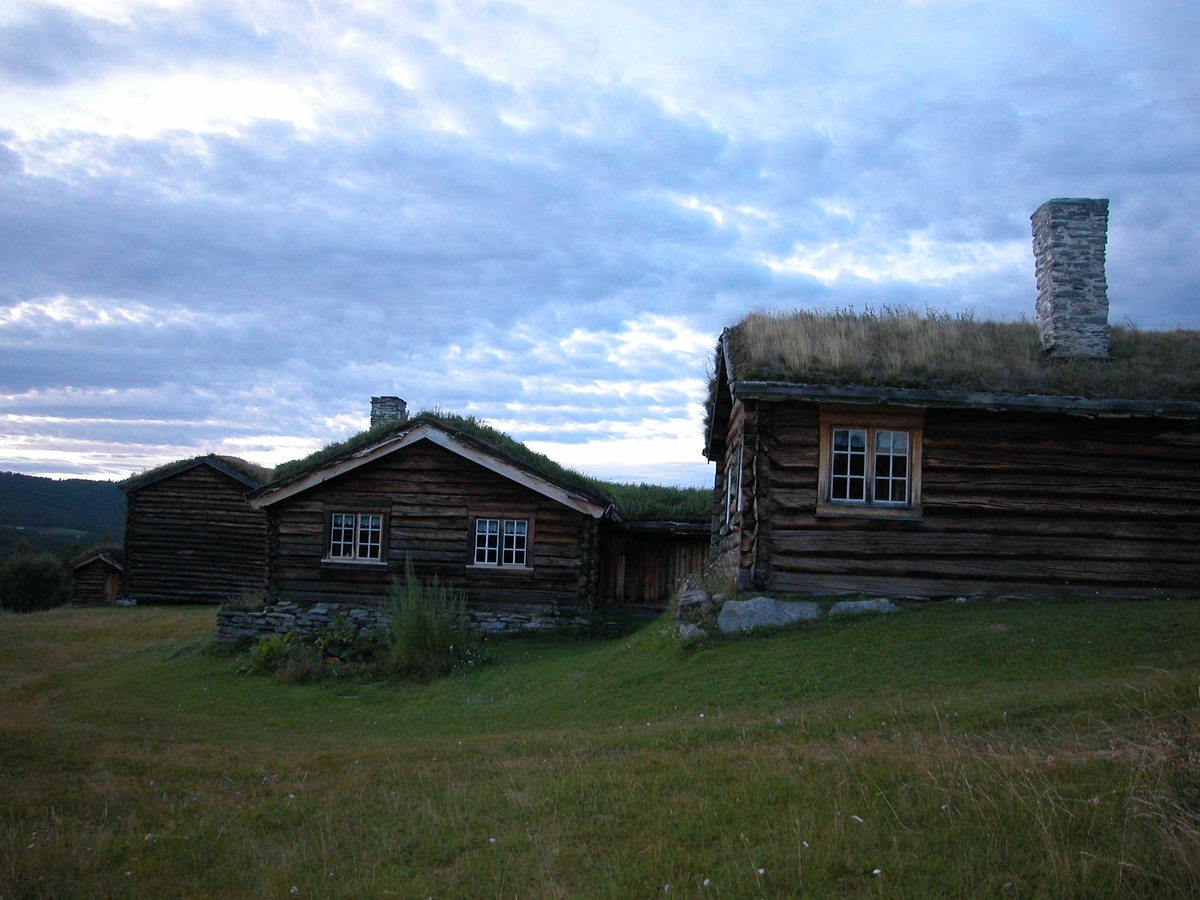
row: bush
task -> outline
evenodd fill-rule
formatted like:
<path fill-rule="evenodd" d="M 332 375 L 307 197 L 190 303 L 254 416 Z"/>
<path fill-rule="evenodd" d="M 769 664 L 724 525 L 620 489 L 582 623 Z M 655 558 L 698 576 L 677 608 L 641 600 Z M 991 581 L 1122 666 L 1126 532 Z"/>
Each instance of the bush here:
<path fill-rule="evenodd" d="M 27 612 L 49 609 L 62 605 L 70 599 L 72 591 L 72 576 L 59 559 L 48 553 L 34 553 L 28 545 L 19 545 L 11 558 L 0 565 L 0 607 L 18 612 Z"/>
<path fill-rule="evenodd" d="M 400 673 L 426 678 L 447 674 L 462 663 L 471 664 L 478 661 L 475 636 L 470 632 L 462 598 L 434 579 L 426 581 L 415 576 L 411 560 L 406 560 L 404 582 L 393 580 L 387 603 L 387 613 L 392 629 L 393 664 Z"/>
<path fill-rule="evenodd" d="M 266 605 L 266 593 L 261 589 L 245 589 L 235 596 L 231 596 L 221 603 L 222 607 L 226 609 L 236 611 L 257 612 L 263 610 Z"/>

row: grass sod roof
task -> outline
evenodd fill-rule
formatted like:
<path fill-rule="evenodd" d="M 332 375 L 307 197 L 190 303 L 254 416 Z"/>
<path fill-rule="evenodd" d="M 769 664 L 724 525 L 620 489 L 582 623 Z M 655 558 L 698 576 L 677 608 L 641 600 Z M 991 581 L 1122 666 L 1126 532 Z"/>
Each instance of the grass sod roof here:
<path fill-rule="evenodd" d="M 735 379 L 807 384 L 877 386 L 1104 399 L 1200 401 L 1200 330 L 1149 331 L 1126 325 L 1112 326 L 1110 355 L 1108 359 L 1052 358 L 1041 352 L 1036 323 L 1025 320 L 1010 322 L 981 321 L 968 314 L 959 315 L 886 308 L 880 311 L 834 311 L 752 312 L 727 331 Z"/>
<path fill-rule="evenodd" d="M 117 485 L 126 492 L 137 489 L 191 468 L 197 465 L 211 460 L 219 463 L 229 470 L 254 483 L 256 487 L 270 482 L 278 474 L 273 470 L 236 457 L 211 454 L 205 454 L 198 456 L 167 463 L 131 476 Z"/>
<path fill-rule="evenodd" d="M 422 422 L 433 424 L 455 437 L 477 446 L 535 475 L 606 504 L 613 504 L 625 521 L 670 521 L 706 524 L 711 520 L 711 491 L 707 489 L 609 482 L 593 478 L 564 466 L 472 416 L 463 416 L 437 411 L 423 411 L 401 422 L 386 423 L 356 434 L 343 441 L 331 443 L 310 455 L 281 465 L 275 471 L 277 481 L 290 481 L 396 433 L 403 432 Z"/>

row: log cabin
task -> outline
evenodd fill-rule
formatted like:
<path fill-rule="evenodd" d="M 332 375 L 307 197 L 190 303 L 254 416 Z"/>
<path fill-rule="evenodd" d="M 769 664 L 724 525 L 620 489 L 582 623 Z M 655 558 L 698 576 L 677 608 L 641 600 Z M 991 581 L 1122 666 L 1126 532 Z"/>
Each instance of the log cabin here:
<path fill-rule="evenodd" d="M 266 584 L 267 515 L 249 505 L 245 495 L 271 479 L 271 471 L 234 457 L 209 454 L 169 464 L 127 479 L 120 485 L 127 498 L 123 595 L 140 603 L 224 603 L 246 591 L 265 591 Z"/>
<path fill-rule="evenodd" d="M 712 553 L 735 569 L 742 587 L 805 593 L 867 592 L 893 596 L 1042 595 L 1064 592 L 1113 595 L 1196 594 L 1200 583 L 1200 331 L 1147 332 L 1108 325 L 1104 258 L 1107 200 L 1054 200 L 1033 214 L 1038 320 L 1005 323 L 907 312 L 751 314 L 722 333 L 717 345 L 706 427 L 705 456 L 716 463 Z"/>
<path fill-rule="evenodd" d="M 562 467 L 472 418 L 427 413 L 408 419 L 375 416 L 372 429 L 300 462 L 280 468 L 280 477 L 248 495 L 251 506 L 266 513 L 269 521 L 268 562 L 270 600 L 304 607 L 322 603 L 379 606 L 410 560 L 417 577 L 434 577 L 464 597 L 469 609 L 496 614 L 534 615 L 540 622 L 614 606 L 632 613 L 660 610 L 681 578 L 701 568 L 710 544 L 708 521 L 628 522 L 611 491 L 637 492 L 638 486 L 607 485 Z"/>
<path fill-rule="evenodd" d="M 72 601 L 75 606 L 111 605 L 118 599 L 123 566 L 108 553 L 102 551 L 88 554 L 72 565 Z"/>

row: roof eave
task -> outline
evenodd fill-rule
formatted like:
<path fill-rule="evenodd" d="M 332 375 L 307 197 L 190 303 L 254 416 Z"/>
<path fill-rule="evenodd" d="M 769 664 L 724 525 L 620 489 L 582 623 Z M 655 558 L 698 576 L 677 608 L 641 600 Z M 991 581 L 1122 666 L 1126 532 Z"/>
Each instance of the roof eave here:
<path fill-rule="evenodd" d="M 1200 401 L 1180 401 L 1113 399 L 901 388 L 878 386 L 808 384 L 748 380 L 730 383 L 730 390 L 740 398 L 768 400 L 792 400 L 932 408 L 976 409 L 1074 413 L 1104 417 L 1128 417 L 1200 419 Z"/>

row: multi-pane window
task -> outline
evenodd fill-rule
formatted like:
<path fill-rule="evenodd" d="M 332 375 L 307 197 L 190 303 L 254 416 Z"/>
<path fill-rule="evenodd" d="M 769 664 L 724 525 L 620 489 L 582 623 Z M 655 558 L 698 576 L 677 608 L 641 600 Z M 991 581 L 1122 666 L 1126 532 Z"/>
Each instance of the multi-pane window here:
<path fill-rule="evenodd" d="M 528 520 L 504 520 L 503 529 L 503 565 L 526 565 Z"/>
<path fill-rule="evenodd" d="M 525 519 L 476 518 L 475 524 L 474 564 L 481 565 L 526 566 L 528 557 L 529 522 Z"/>
<path fill-rule="evenodd" d="M 351 560 L 380 561 L 382 557 L 383 518 L 381 514 L 373 513 L 333 513 L 330 522 L 330 534 L 329 555 L 330 559 Z"/>
<path fill-rule="evenodd" d="M 498 556 L 500 519 L 476 519 L 475 544 L 475 553 L 474 560 L 476 564 L 495 565 L 499 562 Z"/>
<path fill-rule="evenodd" d="M 866 453 L 867 431 L 863 429 L 835 429 L 833 433 L 831 500 L 861 502 L 866 499 Z"/>
<path fill-rule="evenodd" d="M 908 503 L 909 441 L 909 433 L 905 431 L 893 431 L 877 430 L 875 434 L 875 442 L 873 500 L 878 503 Z"/>
<path fill-rule="evenodd" d="M 867 428 L 834 428 L 832 434 L 830 500 L 836 502 L 888 504 L 907 504 L 909 500 L 909 458 L 910 436 L 908 431 Z"/>

